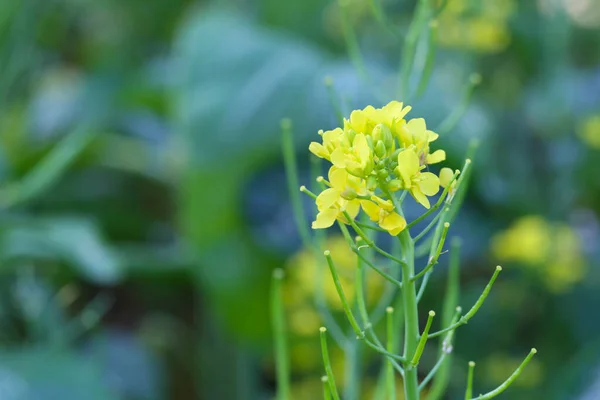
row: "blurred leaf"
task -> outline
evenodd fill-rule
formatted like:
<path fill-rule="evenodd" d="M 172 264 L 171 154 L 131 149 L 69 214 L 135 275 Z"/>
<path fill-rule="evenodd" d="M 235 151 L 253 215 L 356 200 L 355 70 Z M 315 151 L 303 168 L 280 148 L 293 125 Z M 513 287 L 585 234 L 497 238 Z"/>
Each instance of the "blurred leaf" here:
<path fill-rule="evenodd" d="M 5 230 L 0 237 L 1 255 L 5 261 L 18 258 L 29 259 L 34 259 L 38 258 L 60 260 L 69 264 L 78 270 L 85 278 L 97 283 L 110 284 L 120 280 L 122 273 L 121 262 L 111 248 L 102 238 L 95 224 L 88 220 L 80 218 L 69 218 L 63 217 L 31 220 L 24 223 L 16 224 Z"/>
<path fill-rule="evenodd" d="M 0 351 L 0 398 L 4 400 L 113 400 L 117 398 L 102 380 L 100 370 L 94 363 L 68 351 L 60 351 L 47 348 L 27 347 L 19 349 Z"/>

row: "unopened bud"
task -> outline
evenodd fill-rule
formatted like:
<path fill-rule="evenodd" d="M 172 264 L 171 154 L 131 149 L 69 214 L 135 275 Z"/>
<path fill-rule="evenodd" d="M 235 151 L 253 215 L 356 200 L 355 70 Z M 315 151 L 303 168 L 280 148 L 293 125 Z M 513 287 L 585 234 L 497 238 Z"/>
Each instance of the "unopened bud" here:
<path fill-rule="evenodd" d="M 348 131 L 347 129 L 346 135 L 350 143 L 353 143 L 354 139 L 356 135 L 356 133 L 353 129 L 349 129 Z"/>
<path fill-rule="evenodd" d="M 357 193 L 353 188 L 349 187 L 348 187 L 339 195 L 343 198 L 347 200 L 352 200 L 356 198 L 357 197 Z"/>
<path fill-rule="evenodd" d="M 393 191 L 397 191 L 401 189 L 402 189 L 402 181 L 398 179 L 393 179 L 387 183 L 388 187 L 389 190 Z"/>
<path fill-rule="evenodd" d="M 386 147 L 383 141 L 382 140 L 378 140 L 375 146 L 375 154 L 381 159 L 385 157 L 386 153 Z"/>
<path fill-rule="evenodd" d="M 377 172 L 379 178 L 384 179 L 388 177 L 389 176 L 389 172 L 385 169 L 379 169 Z"/>
<path fill-rule="evenodd" d="M 369 191 L 374 191 L 377 187 L 377 177 L 373 175 L 371 175 L 367 178 L 366 182 L 366 186 Z"/>

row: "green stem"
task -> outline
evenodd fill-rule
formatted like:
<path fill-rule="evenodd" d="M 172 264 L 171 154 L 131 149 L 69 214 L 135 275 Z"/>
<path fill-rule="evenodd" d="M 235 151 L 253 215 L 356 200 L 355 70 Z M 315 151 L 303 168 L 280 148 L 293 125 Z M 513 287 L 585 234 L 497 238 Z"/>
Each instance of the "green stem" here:
<path fill-rule="evenodd" d="M 323 399 L 326 400 L 331 400 L 331 393 L 329 387 L 328 381 L 328 377 L 326 376 L 322 376 L 321 378 L 323 390 Z"/>
<path fill-rule="evenodd" d="M 484 290 L 476 302 L 470 310 L 457 322 L 446 328 L 429 335 L 429 339 L 430 338 L 436 337 L 453 330 L 457 328 L 462 325 L 466 324 L 477 312 L 487 297 L 497 277 L 502 269 L 503 267 L 497 266 L 494 273 L 489 282 L 486 286 Z"/>
<path fill-rule="evenodd" d="M 461 99 L 458 105 L 442 122 L 436 131 L 441 136 L 447 134 L 455 128 L 466 111 L 470 103 L 470 100 L 475 87 L 481 83 L 481 76 L 478 74 L 472 74 L 469 78 L 469 82 L 465 88 Z"/>
<path fill-rule="evenodd" d="M 473 384 L 473 379 L 475 364 L 475 362 L 471 361 L 468 364 L 468 370 L 467 385 L 465 393 L 465 400 L 469 400 L 472 398 Z"/>
<path fill-rule="evenodd" d="M 399 235 L 400 242 L 403 256 L 406 261 L 402 266 L 403 286 L 402 292 L 405 311 L 404 357 L 408 359 L 412 358 L 416 352 L 418 343 L 419 331 L 419 325 L 415 283 L 412 279 L 414 272 L 414 244 L 409 232 L 405 229 Z M 405 368 L 404 386 L 406 400 L 418 400 L 419 398 L 417 369 L 409 365 Z"/>
<path fill-rule="evenodd" d="M 505 382 L 495 389 L 483 395 L 477 397 L 471 400 L 487 400 L 497 396 L 507 389 L 518 377 L 526 366 L 537 352 L 536 348 L 532 348 L 529 354 L 521 364 Z"/>
<path fill-rule="evenodd" d="M 413 367 L 417 367 L 418 364 L 425 347 L 428 338 L 427 334 L 428 335 L 435 313 L 434 311 L 430 311 L 428 315 L 428 319 L 424 330 L 420 338 L 414 355 L 410 363 Z"/>
<path fill-rule="evenodd" d="M 395 343 L 396 339 L 395 335 L 394 322 L 393 314 L 394 310 L 391 306 L 386 309 L 387 319 L 387 351 L 391 353 L 395 353 Z M 394 369 L 390 359 L 386 364 L 386 384 L 388 397 L 388 400 L 396 400 L 395 380 Z"/>
<path fill-rule="evenodd" d="M 298 192 L 299 185 L 295 150 L 293 141 L 292 124 L 288 118 L 281 121 L 282 139 L 282 149 L 283 155 L 289 194 L 296 225 L 303 244 L 308 249 L 311 245 L 311 241 L 302 204 L 301 198 Z"/>
<path fill-rule="evenodd" d="M 429 272 L 434 266 L 437 263 L 445 242 L 450 225 L 447 221 L 444 225 L 440 241 L 438 243 L 436 251 L 426 267 L 422 271 L 412 278 L 413 282 L 417 280 L 422 276 Z"/>
<path fill-rule="evenodd" d="M 272 326 L 274 335 L 275 349 L 275 362 L 277 381 L 277 400 L 290 400 L 290 365 L 287 344 L 287 338 L 285 326 L 285 313 L 282 300 L 281 285 L 284 274 L 283 269 L 277 269 L 273 271 L 272 280 L 271 305 L 271 310 Z"/>
<path fill-rule="evenodd" d="M 341 285 L 337 271 L 334 264 L 329 250 L 325 250 L 324 254 L 326 258 L 336 290 L 341 301 L 345 313 L 355 333 L 359 338 L 363 338 L 364 334 L 358 324 L 354 316 L 350 307 L 346 296 Z"/>
<path fill-rule="evenodd" d="M 327 342 L 327 338 L 326 334 L 327 330 L 325 327 L 320 327 L 320 338 L 322 354 L 325 369 L 327 377 L 327 381 L 329 388 L 329 390 L 334 400 L 340 400 L 340 397 L 338 393 L 333 372 L 330 361 L 329 356 Z"/>

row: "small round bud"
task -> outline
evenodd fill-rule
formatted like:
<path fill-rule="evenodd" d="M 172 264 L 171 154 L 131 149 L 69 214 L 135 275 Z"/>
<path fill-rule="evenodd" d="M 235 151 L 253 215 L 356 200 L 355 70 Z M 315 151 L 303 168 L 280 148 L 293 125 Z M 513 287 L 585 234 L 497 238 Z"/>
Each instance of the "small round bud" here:
<path fill-rule="evenodd" d="M 362 237 L 358 236 L 357 237 L 356 235 L 355 240 L 357 243 L 363 240 Z"/>
<path fill-rule="evenodd" d="M 389 305 L 386 309 L 386 312 L 389 314 L 393 313 L 394 309 L 393 307 L 389 307 Z"/>
<path fill-rule="evenodd" d="M 466 159 L 465 161 L 465 165 L 466 163 L 467 165 L 471 163 L 472 162 L 471 159 Z"/>
<path fill-rule="evenodd" d="M 301 192 L 305 192 L 306 191 L 306 187 L 303 185 L 302 186 L 301 185 L 299 189 Z"/>
<path fill-rule="evenodd" d="M 403 185 L 403 183 L 401 180 L 397 179 L 393 179 L 387 183 L 388 189 L 392 191 L 397 191 L 401 189 Z"/>
<path fill-rule="evenodd" d="M 321 379 L 322 382 L 324 383 L 328 382 L 328 377 L 326 376 L 322 376 Z"/>
<path fill-rule="evenodd" d="M 323 254 L 324 254 L 324 256 L 328 257 L 330 256 L 330 252 L 329 250 L 325 250 Z"/>
<path fill-rule="evenodd" d="M 474 361 L 469 361 L 469 364 L 468 362 L 469 367 L 473 368 L 476 365 Z"/>
<path fill-rule="evenodd" d="M 477 85 L 481 83 L 482 79 L 481 75 L 477 73 L 473 73 L 475 74 L 471 74 L 470 79 L 469 77 L 470 82 L 474 85 Z"/>
<path fill-rule="evenodd" d="M 320 183 L 324 181 L 324 180 L 323 176 L 318 176 L 316 179 L 317 182 Z"/>
<path fill-rule="evenodd" d="M 502 267 L 499 265 L 497 266 L 496 267 L 496 271 L 502 271 Z"/>
<path fill-rule="evenodd" d="M 382 179 L 384 179 L 388 177 L 389 176 L 389 172 L 385 169 L 381 169 L 377 171 L 377 175 Z"/>
<path fill-rule="evenodd" d="M 375 146 L 375 154 L 380 158 L 384 158 L 386 154 L 386 148 L 384 143 L 382 140 L 378 140 Z"/>
<path fill-rule="evenodd" d="M 537 353 L 537 349 L 536 348 L 532 348 L 531 351 L 532 354 L 536 354 Z"/>
<path fill-rule="evenodd" d="M 462 308 L 461 306 L 457 306 L 455 310 L 457 311 L 455 312 L 460 312 L 458 313 L 462 312 Z"/>
<path fill-rule="evenodd" d="M 431 310 L 430 312 L 429 310 L 429 315 L 430 317 L 434 317 L 436 315 L 435 311 Z"/>
<path fill-rule="evenodd" d="M 444 228 L 448 229 L 450 227 L 450 223 L 449 222 L 445 222 L 444 224 Z"/>
<path fill-rule="evenodd" d="M 324 327 L 320 327 L 319 330 L 321 333 L 324 333 L 328 330 Z"/>

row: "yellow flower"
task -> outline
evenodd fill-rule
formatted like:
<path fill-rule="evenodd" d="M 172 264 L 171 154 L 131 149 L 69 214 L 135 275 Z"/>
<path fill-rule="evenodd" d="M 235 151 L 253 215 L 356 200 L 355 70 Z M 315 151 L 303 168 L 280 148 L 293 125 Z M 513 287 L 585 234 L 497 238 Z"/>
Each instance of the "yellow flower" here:
<path fill-rule="evenodd" d="M 417 119 L 412 119 L 399 130 L 399 137 L 400 141 L 404 147 L 415 146 L 419 155 L 419 160 L 421 165 L 428 164 L 434 164 L 445 160 L 446 155 L 444 150 L 438 150 L 432 153 L 429 152 L 429 143 L 434 141 L 440 136 L 436 133 L 427 129 L 425 121 L 423 118 L 415 118 Z"/>
<path fill-rule="evenodd" d="M 369 106 L 362 110 L 356 110 L 351 113 L 350 120 L 344 119 L 344 129 L 347 130 L 351 129 L 358 133 L 362 133 L 366 135 L 371 135 L 376 125 L 381 124 L 385 125 L 393 133 L 405 123 L 404 117 L 411 110 L 410 106 L 404 106 L 402 102 L 392 101 L 380 109 Z"/>
<path fill-rule="evenodd" d="M 352 146 L 348 147 L 337 147 L 331 154 L 331 161 L 334 166 L 341 169 L 345 169 L 350 173 L 355 176 L 363 178 L 367 176 L 373 169 L 373 158 L 372 151 L 364 134 L 360 133 L 355 135 L 352 141 Z"/>
<path fill-rule="evenodd" d="M 439 190 L 440 179 L 435 174 L 428 172 L 420 172 L 421 167 L 418 156 L 415 152 L 413 147 L 405 149 L 398 154 L 398 166 L 395 172 L 402 181 L 402 186 L 404 190 L 409 190 L 414 199 L 425 207 L 430 209 L 430 203 L 427 197 L 435 195 Z"/>
<path fill-rule="evenodd" d="M 448 188 L 449 186 L 447 198 L 451 201 L 456 192 L 457 180 L 452 181 L 455 173 L 452 169 L 445 167 L 441 169 L 439 176 L 440 181 L 440 185 L 444 188 Z"/>
<path fill-rule="evenodd" d="M 349 175 L 346 170 L 331 167 L 329 171 L 329 182 L 331 187 L 325 190 L 319 194 L 316 200 L 316 204 L 319 211 L 312 225 L 312 229 L 321 229 L 331 227 L 336 219 L 345 223 L 349 223 L 343 213 L 344 211 L 348 213 L 350 217 L 354 219 L 360 210 L 360 201 L 355 198 L 359 195 L 366 195 L 367 191 L 358 179 Z"/>
<path fill-rule="evenodd" d="M 496 257 L 502 260 L 511 261 L 520 261 L 529 264 L 539 264 L 544 261 L 551 245 L 551 227 L 544 219 L 538 216 L 527 216 L 520 219 L 504 232 L 497 235 L 492 239 L 492 250 Z"/>
<path fill-rule="evenodd" d="M 330 160 L 331 153 L 337 148 L 347 142 L 347 138 L 344 132 L 341 128 L 336 128 L 336 129 L 324 132 L 319 130 L 319 133 L 322 137 L 323 143 L 311 142 L 309 146 L 309 151 L 318 157 Z"/>
<path fill-rule="evenodd" d="M 365 211 L 372 221 L 377 222 L 380 227 L 388 231 L 390 235 L 397 236 L 406 226 L 406 221 L 404 218 L 394 211 L 394 207 L 391 201 L 382 199 L 374 195 L 370 198 L 374 201 L 366 200 L 362 200 L 361 203 L 363 210 Z"/>

